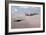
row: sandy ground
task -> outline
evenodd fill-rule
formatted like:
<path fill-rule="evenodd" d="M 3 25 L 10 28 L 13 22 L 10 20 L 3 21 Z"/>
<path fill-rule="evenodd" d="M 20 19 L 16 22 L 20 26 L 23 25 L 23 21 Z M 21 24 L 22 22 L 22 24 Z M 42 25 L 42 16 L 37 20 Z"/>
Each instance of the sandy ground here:
<path fill-rule="evenodd" d="M 40 15 L 36 15 L 32 16 L 25 16 L 25 19 L 22 21 L 18 22 L 14 22 L 14 21 L 16 19 L 12 18 L 11 23 L 11 27 L 12 29 L 17 28 L 36 28 L 40 27 Z"/>

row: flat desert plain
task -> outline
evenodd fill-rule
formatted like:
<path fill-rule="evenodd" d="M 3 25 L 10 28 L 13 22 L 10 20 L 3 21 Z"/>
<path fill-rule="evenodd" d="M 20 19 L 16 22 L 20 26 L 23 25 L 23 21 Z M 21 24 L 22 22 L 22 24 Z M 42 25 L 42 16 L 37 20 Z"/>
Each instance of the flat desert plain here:
<path fill-rule="evenodd" d="M 25 28 L 39 28 L 40 26 L 40 18 L 41 18 L 39 14 L 38 15 L 30 16 L 26 16 L 24 17 L 25 19 L 19 22 L 14 22 L 15 18 L 11 18 L 11 28 L 14 29 Z"/>

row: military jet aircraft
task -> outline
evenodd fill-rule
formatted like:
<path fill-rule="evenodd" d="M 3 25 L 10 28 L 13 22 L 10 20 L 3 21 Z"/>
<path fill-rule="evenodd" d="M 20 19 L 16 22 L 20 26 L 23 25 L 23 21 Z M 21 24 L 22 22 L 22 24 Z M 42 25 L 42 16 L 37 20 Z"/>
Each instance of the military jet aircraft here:
<path fill-rule="evenodd" d="M 14 22 L 19 22 L 24 20 L 24 16 L 16 16 Z"/>

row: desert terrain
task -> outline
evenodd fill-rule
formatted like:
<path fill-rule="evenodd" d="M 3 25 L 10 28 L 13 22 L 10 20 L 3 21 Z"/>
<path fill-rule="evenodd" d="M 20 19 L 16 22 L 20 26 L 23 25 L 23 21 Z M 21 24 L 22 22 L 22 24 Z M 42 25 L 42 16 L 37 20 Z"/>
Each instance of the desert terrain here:
<path fill-rule="evenodd" d="M 19 22 L 14 22 L 15 18 L 11 18 L 11 28 L 13 29 L 24 28 L 39 28 L 40 26 L 40 14 L 32 16 L 24 16 L 24 20 L 23 20 Z"/>

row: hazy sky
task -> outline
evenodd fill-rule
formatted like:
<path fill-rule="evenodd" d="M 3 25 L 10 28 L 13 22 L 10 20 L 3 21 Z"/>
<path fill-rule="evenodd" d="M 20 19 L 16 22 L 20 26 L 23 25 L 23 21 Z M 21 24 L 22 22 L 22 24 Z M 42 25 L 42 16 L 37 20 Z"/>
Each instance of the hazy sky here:
<path fill-rule="evenodd" d="M 36 7 L 26 6 L 11 6 L 12 14 L 21 13 L 21 14 L 24 13 L 40 13 L 40 7 Z"/>

